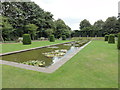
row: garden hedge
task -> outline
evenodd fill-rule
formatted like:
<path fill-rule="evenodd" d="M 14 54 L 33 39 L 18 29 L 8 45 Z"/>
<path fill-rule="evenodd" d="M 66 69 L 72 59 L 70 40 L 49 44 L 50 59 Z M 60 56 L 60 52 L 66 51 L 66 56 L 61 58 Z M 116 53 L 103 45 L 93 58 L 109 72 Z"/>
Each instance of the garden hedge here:
<path fill-rule="evenodd" d="M 64 35 L 62 35 L 62 40 L 66 40 L 66 36 Z"/>
<path fill-rule="evenodd" d="M 108 40 L 109 35 L 105 35 L 105 41 L 109 41 Z"/>
<path fill-rule="evenodd" d="M 24 34 L 23 37 L 23 45 L 27 45 L 31 44 L 31 38 L 29 34 Z"/>
<path fill-rule="evenodd" d="M 50 35 L 49 40 L 51 42 L 55 42 L 55 38 L 54 35 Z"/>
<path fill-rule="evenodd" d="M 120 51 L 120 33 L 118 33 L 118 38 L 117 47 Z"/>
<path fill-rule="evenodd" d="M 108 38 L 108 43 L 110 43 L 114 44 L 115 42 L 115 36 L 112 34 L 110 34 Z"/>

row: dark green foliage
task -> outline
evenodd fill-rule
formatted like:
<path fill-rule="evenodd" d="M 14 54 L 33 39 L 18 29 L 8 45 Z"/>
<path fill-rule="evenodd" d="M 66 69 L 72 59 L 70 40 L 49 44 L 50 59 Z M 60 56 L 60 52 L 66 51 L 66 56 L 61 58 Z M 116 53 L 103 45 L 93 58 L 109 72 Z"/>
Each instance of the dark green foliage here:
<path fill-rule="evenodd" d="M 117 33 L 118 31 L 116 26 L 117 22 L 117 18 L 115 17 L 108 17 L 104 23 L 103 27 L 103 31 L 104 29 L 106 32 L 111 34 L 112 33 Z"/>
<path fill-rule="evenodd" d="M 38 27 L 34 24 L 27 24 L 29 25 L 25 25 L 25 29 L 27 30 L 27 34 L 28 33 L 32 36 L 32 40 L 34 40 L 34 38 L 35 38 Z"/>
<path fill-rule="evenodd" d="M 115 36 L 112 34 L 110 34 L 108 38 L 108 43 L 115 43 Z"/>
<path fill-rule="evenodd" d="M 12 36 L 13 32 L 12 34 L 13 26 L 10 24 L 9 19 L 9 18 L 2 16 L 0 16 L 0 39 L 2 39 L 2 41 L 8 41 L 13 39 Z M 14 38 L 15 38 L 15 37 L 14 36 Z"/>
<path fill-rule="evenodd" d="M 47 38 L 50 36 L 48 35 L 54 34 L 55 38 L 59 38 L 58 39 L 62 37 L 62 35 L 66 35 L 67 39 L 68 38 L 72 36 L 73 37 L 93 37 L 97 36 L 98 37 L 102 37 L 107 34 L 112 34 L 112 33 L 116 34 L 116 33 L 120 32 L 120 19 L 118 19 L 115 17 L 111 17 L 107 18 L 105 22 L 104 22 L 101 20 L 96 21 L 94 24 L 95 25 L 91 25 L 89 21 L 85 19 L 84 20 L 80 22 L 80 30 L 72 31 L 71 32 L 71 28 L 67 25 L 66 25 L 64 21 L 60 19 L 54 21 L 53 16 L 50 12 L 47 12 L 45 11 L 36 4 L 33 2 L 2 2 L 2 11 L 1 16 L 3 16 L 4 17 L 2 22 L 0 25 L 4 27 L 1 29 L 3 29 L 1 37 L 0 37 L 2 41 L 6 41 L 15 40 L 19 37 L 23 37 L 21 36 L 25 33 L 29 33 L 31 36 L 32 40 L 39 39 L 37 38 L 43 37 Z M 4 19 L 5 18 L 7 19 Z"/>
<path fill-rule="evenodd" d="M 120 51 L 120 33 L 118 33 L 118 40 L 117 47 Z"/>
<path fill-rule="evenodd" d="M 59 39 L 60 37 L 61 39 L 62 35 L 66 35 L 66 37 L 69 37 L 71 34 L 71 28 L 65 24 L 65 22 L 61 19 L 59 19 L 54 22 L 55 24 L 56 29 L 55 30 L 55 34 L 54 32 L 55 37 Z"/>
<path fill-rule="evenodd" d="M 54 22 L 53 14 L 51 14 L 51 12 L 44 11 L 44 9 L 40 8 L 36 3 L 32 2 L 2 2 L 2 11 L 1 15 L 7 17 L 5 18 L 9 18 L 8 22 L 5 23 L 7 27 L 7 29 L 9 29 L 11 30 L 6 30 L 6 27 L 3 33 L 3 37 L 1 38 L 5 39 L 1 41 L 8 40 L 13 40 L 16 36 L 16 38 L 21 37 L 25 33 L 29 33 L 31 35 L 31 39 L 34 40 L 39 39 L 37 38 L 43 37 L 47 38 L 50 36 L 48 35 L 54 34 L 56 38 L 60 38 L 63 34 L 67 36 L 65 37 L 69 37 L 71 33 L 71 28 L 65 24 L 65 22 L 63 20 L 59 19 L 55 21 Z M 12 26 L 13 29 L 12 30 L 10 26 Z M 7 31 L 7 33 L 5 32 Z"/>
<path fill-rule="evenodd" d="M 80 29 L 87 28 L 85 27 L 90 27 L 91 25 L 89 21 L 85 19 L 84 20 L 80 22 Z"/>
<path fill-rule="evenodd" d="M 50 35 L 49 40 L 51 42 L 55 42 L 55 38 L 54 35 Z"/>
<path fill-rule="evenodd" d="M 87 20 L 86 19 L 80 22 L 80 30 L 77 30 L 77 32 L 73 32 L 72 35 L 72 36 L 77 37 L 81 37 L 79 36 L 84 37 L 88 37 L 86 36 L 92 37 L 96 37 L 94 36 L 99 37 L 103 37 L 108 34 L 115 34 L 119 32 L 120 32 L 120 19 L 118 19 L 115 17 L 108 17 L 105 22 L 101 20 L 99 20 L 94 23 L 94 25 L 90 25 L 90 22 Z"/>
<path fill-rule="evenodd" d="M 105 35 L 105 41 L 109 41 L 108 40 L 109 35 Z"/>
<path fill-rule="evenodd" d="M 64 35 L 62 35 L 62 40 L 66 40 L 66 36 Z"/>
<path fill-rule="evenodd" d="M 114 34 L 116 38 L 117 36 L 118 38 L 118 34 Z"/>
<path fill-rule="evenodd" d="M 27 45 L 31 44 L 31 39 L 29 34 L 24 34 L 23 37 L 23 45 Z"/>

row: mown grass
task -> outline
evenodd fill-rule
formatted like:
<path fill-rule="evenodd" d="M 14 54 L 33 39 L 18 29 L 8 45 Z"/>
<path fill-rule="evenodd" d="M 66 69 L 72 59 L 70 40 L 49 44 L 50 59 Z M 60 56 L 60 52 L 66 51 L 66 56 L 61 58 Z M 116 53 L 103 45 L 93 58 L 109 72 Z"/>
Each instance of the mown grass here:
<path fill-rule="evenodd" d="M 22 45 L 22 43 L 10 44 L 2 44 L 2 53 L 5 53 L 15 51 L 26 49 L 37 47 L 50 45 L 55 44 L 67 42 L 73 41 L 71 40 L 64 40 L 66 41 L 60 40 L 56 40 L 55 42 L 43 41 L 32 42 L 32 44 L 30 45 Z"/>
<path fill-rule="evenodd" d="M 118 86 L 118 51 L 116 47 L 116 44 L 108 44 L 107 42 L 101 41 L 93 41 L 90 44 L 77 54 L 71 59 L 56 71 L 55 72 L 50 74 L 44 73 L 28 70 L 18 68 L 10 66 L 5 65 L 4 64 L 2 68 L 3 70 L 3 78 L 2 76 L 3 81 L 2 82 L 3 88 L 117 88 Z"/>

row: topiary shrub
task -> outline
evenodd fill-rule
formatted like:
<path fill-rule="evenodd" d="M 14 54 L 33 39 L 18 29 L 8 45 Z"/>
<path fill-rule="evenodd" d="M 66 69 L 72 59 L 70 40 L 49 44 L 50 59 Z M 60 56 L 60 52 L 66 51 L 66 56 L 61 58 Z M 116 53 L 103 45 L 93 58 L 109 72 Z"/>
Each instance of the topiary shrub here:
<path fill-rule="evenodd" d="M 49 40 L 51 42 L 55 42 L 55 38 L 54 35 L 50 35 Z"/>
<path fill-rule="evenodd" d="M 23 37 L 23 45 L 27 45 L 31 44 L 31 38 L 29 34 L 24 34 Z"/>
<path fill-rule="evenodd" d="M 118 38 L 117 47 L 120 51 L 120 33 L 118 33 Z"/>
<path fill-rule="evenodd" d="M 116 38 L 117 37 L 118 37 L 119 32 L 118 34 L 114 34 Z"/>
<path fill-rule="evenodd" d="M 115 43 L 115 36 L 112 34 L 110 34 L 108 38 L 108 43 Z"/>
<path fill-rule="evenodd" d="M 62 35 L 62 40 L 66 40 L 66 36 L 64 35 Z"/>
<path fill-rule="evenodd" d="M 109 41 L 108 40 L 109 35 L 105 35 L 105 41 Z"/>

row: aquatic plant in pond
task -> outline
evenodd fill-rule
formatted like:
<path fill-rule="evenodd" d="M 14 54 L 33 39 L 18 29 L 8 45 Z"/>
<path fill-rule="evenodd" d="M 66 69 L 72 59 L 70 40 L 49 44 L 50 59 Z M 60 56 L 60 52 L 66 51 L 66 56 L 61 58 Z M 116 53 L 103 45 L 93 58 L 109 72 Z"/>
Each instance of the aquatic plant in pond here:
<path fill-rule="evenodd" d="M 71 44 L 65 44 L 63 45 L 69 46 L 73 45 Z"/>
<path fill-rule="evenodd" d="M 73 45 L 76 47 L 80 47 L 87 43 L 88 41 L 89 43 L 89 40 L 86 40 L 82 41 L 75 41 L 75 43 Z"/>
<path fill-rule="evenodd" d="M 58 45 L 50 46 L 50 48 L 46 47 L 47 48 L 42 48 L 34 50 L 32 50 L 24 52 L 12 54 L 8 55 L 2 56 L 2 60 L 11 61 L 21 63 L 29 61 L 36 61 L 36 60 L 40 61 L 44 61 L 45 63 L 45 67 L 47 67 L 53 64 L 54 63 L 54 59 L 53 58 L 49 58 L 42 54 L 42 53 L 51 52 L 56 50 L 60 50 L 64 49 L 69 50 L 71 46 L 66 46 L 62 44 L 60 45 Z"/>
<path fill-rule="evenodd" d="M 45 64 L 45 61 L 41 61 L 36 60 L 32 61 L 23 62 L 23 64 L 31 65 L 36 66 L 42 67 L 43 66 L 44 68 Z"/>
<path fill-rule="evenodd" d="M 63 58 L 67 55 L 74 52 L 75 51 L 81 46 L 87 43 L 89 41 L 85 40 L 81 40 L 83 41 L 77 41 L 78 46 L 77 47 L 76 42 L 68 43 L 70 44 L 66 43 L 68 44 L 55 45 L 43 48 L 32 50 L 18 53 L 10 54 L 11 55 L 6 55 L 2 56 L 2 60 L 13 61 L 13 62 L 24 63 L 24 64 L 36 66 L 47 67 L 55 63 L 61 59 L 59 58 Z"/>
<path fill-rule="evenodd" d="M 66 49 L 62 49 L 60 50 L 56 50 L 51 52 L 43 53 L 41 54 L 43 54 L 47 57 L 50 58 L 57 57 L 61 57 L 65 55 L 67 51 Z"/>

